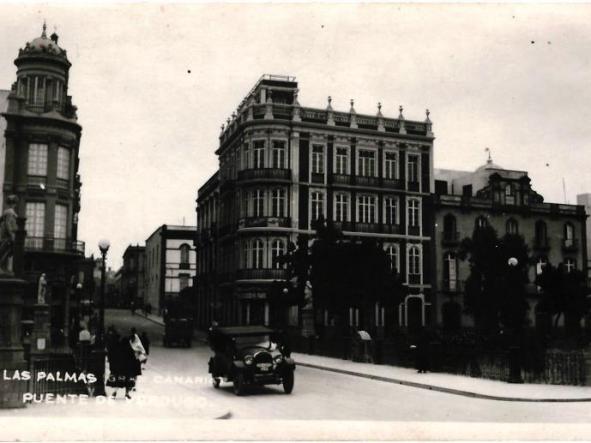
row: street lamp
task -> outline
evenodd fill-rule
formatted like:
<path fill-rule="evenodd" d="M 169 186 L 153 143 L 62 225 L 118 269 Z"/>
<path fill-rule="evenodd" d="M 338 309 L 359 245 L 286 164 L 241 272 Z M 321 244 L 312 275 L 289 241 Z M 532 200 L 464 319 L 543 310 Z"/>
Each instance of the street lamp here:
<path fill-rule="evenodd" d="M 523 380 L 521 376 L 521 350 L 515 336 L 516 332 L 513 329 L 513 342 L 510 346 L 509 352 L 510 362 L 510 370 L 508 382 L 511 383 L 523 383 Z M 509 284 L 512 285 L 516 283 L 516 268 L 519 263 L 518 259 L 514 257 L 510 257 L 507 262 L 509 269 Z"/>
<path fill-rule="evenodd" d="M 101 280 L 101 297 L 99 307 L 99 320 L 98 337 L 98 341 L 97 345 L 102 349 L 104 346 L 104 321 L 105 299 L 105 283 L 106 261 L 106 257 L 110 244 L 109 240 L 105 239 L 101 239 L 98 244 L 102 257 Z"/>

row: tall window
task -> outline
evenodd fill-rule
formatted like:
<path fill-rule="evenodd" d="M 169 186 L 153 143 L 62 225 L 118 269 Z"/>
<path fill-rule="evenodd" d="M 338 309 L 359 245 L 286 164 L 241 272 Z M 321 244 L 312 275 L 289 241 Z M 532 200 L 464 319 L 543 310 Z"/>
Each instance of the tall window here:
<path fill-rule="evenodd" d="M 376 223 L 376 197 L 371 195 L 361 195 L 358 199 L 358 221 L 362 223 Z"/>
<path fill-rule="evenodd" d="M 547 241 L 547 227 L 545 222 L 541 220 L 540 220 L 536 222 L 535 227 L 535 239 L 536 245 L 541 246 L 542 246 L 546 245 Z"/>
<path fill-rule="evenodd" d="M 456 259 L 453 253 L 449 252 L 444 255 L 444 277 L 447 283 L 447 288 L 451 291 L 455 291 L 457 287 L 457 274 Z"/>
<path fill-rule="evenodd" d="M 252 268 L 256 269 L 260 269 L 264 266 L 263 262 L 264 256 L 264 245 L 262 239 L 257 239 L 253 241 L 252 256 Z"/>
<path fill-rule="evenodd" d="M 384 197 L 384 223 L 388 225 L 395 225 L 399 223 L 398 212 L 398 197 Z"/>
<path fill-rule="evenodd" d="M 245 191 L 243 191 L 242 196 L 242 216 L 244 217 L 248 217 L 250 213 L 249 208 L 249 192 Z"/>
<path fill-rule="evenodd" d="M 375 170 L 376 172 L 375 163 L 376 163 L 375 156 L 375 151 L 371 150 L 360 150 L 359 152 L 358 175 L 363 176 L 371 177 L 375 176 Z"/>
<path fill-rule="evenodd" d="M 48 148 L 46 144 L 30 144 L 28 154 L 29 152 L 28 161 L 28 175 L 43 176 L 47 176 L 47 158 Z"/>
<path fill-rule="evenodd" d="M 282 169 L 286 168 L 286 145 L 284 141 L 279 141 L 275 140 L 273 141 L 272 156 L 272 167 L 275 168 Z"/>
<path fill-rule="evenodd" d="M 65 239 L 67 235 L 67 217 L 68 207 L 64 205 L 56 204 L 55 207 L 54 232 L 54 239 Z"/>
<path fill-rule="evenodd" d="M 264 189 L 257 189 L 253 191 L 253 217 L 264 217 L 264 207 L 265 193 Z"/>
<path fill-rule="evenodd" d="M 419 182 L 419 157 L 416 155 L 409 155 L 408 158 L 407 182 Z"/>
<path fill-rule="evenodd" d="M 566 247 L 570 247 L 574 246 L 574 226 L 570 223 L 566 223 L 564 226 L 564 244 Z"/>
<path fill-rule="evenodd" d="M 57 164 L 57 178 L 65 180 L 69 180 L 70 166 L 70 151 L 66 148 L 60 146 L 58 149 Z"/>
<path fill-rule="evenodd" d="M 344 147 L 336 147 L 335 164 L 335 174 L 345 175 L 349 175 L 349 152 L 348 148 Z"/>
<path fill-rule="evenodd" d="M 455 240 L 457 236 L 456 232 L 456 220 L 455 216 L 451 214 L 447 214 L 444 218 L 443 225 L 443 235 L 444 239 L 449 240 Z"/>
<path fill-rule="evenodd" d="M 390 268 L 393 271 L 398 272 L 399 268 L 399 245 L 395 244 L 391 244 L 387 246 L 385 250 L 388 257 L 389 258 Z"/>
<path fill-rule="evenodd" d="M 335 221 L 340 222 L 349 221 L 349 194 L 337 193 L 335 196 Z"/>
<path fill-rule="evenodd" d="M 384 151 L 384 178 L 392 180 L 398 178 L 398 169 L 397 152 L 389 151 Z"/>
<path fill-rule="evenodd" d="M 421 251 L 419 247 L 415 246 L 411 246 L 408 251 L 408 272 L 409 276 L 412 275 L 421 275 L 421 268 L 420 264 L 421 260 Z"/>
<path fill-rule="evenodd" d="M 324 174 L 324 146 L 314 144 L 312 150 L 312 173 L 319 174 Z"/>
<path fill-rule="evenodd" d="M 250 167 L 250 163 L 249 158 L 250 160 L 250 155 L 249 144 L 244 142 L 243 146 L 242 155 L 243 155 L 242 160 L 242 165 L 243 165 L 242 169 L 247 169 Z"/>
<path fill-rule="evenodd" d="M 511 218 L 512 219 L 507 220 L 506 225 L 506 233 L 515 235 L 518 234 L 518 224 L 516 220 Z"/>
<path fill-rule="evenodd" d="M 272 242 L 271 248 L 272 262 L 272 267 L 276 269 L 278 269 L 282 268 L 282 264 L 278 262 L 278 257 L 282 256 L 284 253 L 284 243 L 282 240 L 276 239 Z"/>
<path fill-rule="evenodd" d="M 324 194 L 320 191 L 311 191 L 311 220 L 315 221 L 319 219 L 324 213 Z"/>
<path fill-rule="evenodd" d="M 505 187 L 505 203 L 509 205 L 515 204 L 515 200 L 514 189 L 512 184 L 507 184 Z"/>
<path fill-rule="evenodd" d="M 408 227 L 420 227 L 420 201 L 416 199 L 408 199 Z"/>
<path fill-rule="evenodd" d="M 180 263 L 183 264 L 188 264 L 189 262 L 189 257 L 190 249 L 189 245 L 183 243 L 180 247 Z"/>
<path fill-rule="evenodd" d="M 281 188 L 277 188 L 272 190 L 272 217 L 285 217 L 286 197 L 286 193 L 285 189 Z"/>
<path fill-rule="evenodd" d="M 254 142 L 253 155 L 253 168 L 260 169 L 265 167 L 265 142 L 262 140 L 258 140 Z"/>
<path fill-rule="evenodd" d="M 40 202 L 31 202 L 26 204 L 26 231 L 28 237 L 33 237 L 40 238 L 44 237 L 45 204 Z"/>

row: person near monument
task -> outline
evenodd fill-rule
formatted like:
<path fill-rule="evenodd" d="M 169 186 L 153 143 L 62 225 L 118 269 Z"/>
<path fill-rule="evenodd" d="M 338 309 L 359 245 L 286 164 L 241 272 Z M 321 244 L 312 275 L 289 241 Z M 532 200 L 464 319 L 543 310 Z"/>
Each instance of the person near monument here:
<path fill-rule="evenodd" d="M 43 272 L 39 278 L 38 284 L 37 299 L 37 304 L 46 304 L 47 282 L 46 278 L 44 273 Z"/>

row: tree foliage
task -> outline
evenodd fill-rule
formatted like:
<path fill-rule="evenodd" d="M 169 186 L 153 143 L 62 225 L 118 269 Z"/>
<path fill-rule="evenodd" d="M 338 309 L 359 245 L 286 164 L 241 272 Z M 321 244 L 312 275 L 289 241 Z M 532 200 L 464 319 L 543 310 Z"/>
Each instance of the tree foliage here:
<path fill-rule="evenodd" d="M 500 239 L 492 226 L 476 227 L 471 238 L 466 238 L 462 240 L 459 251 L 461 259 L 470 261 L 470 273 L 465 284 L 465 309 L 474 316 L 477 326 L 490 332 L 496 331 L 500 328 L 507 328 L 513 331 L 518 331 L 523 327 L 528 306 L 526 298 L 527 271 L 529 262 L 528 249 L 522 237 L 514 234 L 508 234 Z M 518 260 L 514 267 L 508 264 L 510 257 Z"/>

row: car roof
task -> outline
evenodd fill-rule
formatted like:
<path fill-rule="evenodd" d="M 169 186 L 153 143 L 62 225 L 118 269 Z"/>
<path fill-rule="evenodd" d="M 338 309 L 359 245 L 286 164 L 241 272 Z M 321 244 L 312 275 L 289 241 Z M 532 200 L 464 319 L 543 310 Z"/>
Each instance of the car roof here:
<path fill-rule="evenodd" d="M 271 334 L 275 332 L 274 330 L 265 326 L 233 326 L 229 327 L 219 327 L 214 330 L 223 335 L 232 336 L 247 336 L 266 335 Z"/>

